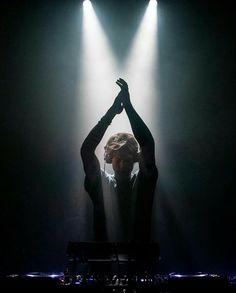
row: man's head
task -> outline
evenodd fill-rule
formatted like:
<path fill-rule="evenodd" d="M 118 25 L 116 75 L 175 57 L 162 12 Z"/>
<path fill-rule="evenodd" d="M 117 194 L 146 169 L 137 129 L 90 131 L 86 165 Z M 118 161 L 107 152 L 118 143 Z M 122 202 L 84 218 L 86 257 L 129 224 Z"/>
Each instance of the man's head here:
<path fill-rule="evenodd" d="M 132 171 L 134 163 L 138 161 L 139 159 L 139 147 L 138 143 L 132 134 L 128 133 L 118 133 L 116 134 L 111 136 L 106 144 L 104 148 L 105 150 L 104 159 L 106 163 L 112 164 L 112 166 L 116 174 L 123 174 L 124 176 L 129 175 Z"/>

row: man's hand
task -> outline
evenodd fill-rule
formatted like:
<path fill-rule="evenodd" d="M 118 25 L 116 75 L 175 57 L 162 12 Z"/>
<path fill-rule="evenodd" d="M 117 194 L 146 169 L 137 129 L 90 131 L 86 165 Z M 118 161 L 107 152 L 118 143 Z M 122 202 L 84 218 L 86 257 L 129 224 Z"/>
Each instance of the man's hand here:
<path fill-rule="evenodd" d="M 124 107 L 128 104 L 130 104 L 130 96 L 127 82 L 124 79 L 120 78 L 116 81 L 116 83 L 120 88 L 121 90 L 118 96 L 120 95 L 120 99 Z"/>
<path fill-rule="evenodd" d="M 115 114 L 120 114 L 123 110 L 124 107 L 128 104 L 130 104 L 130 97 L 128 87 L 128 85 L 126 81 L 120 78 L 116 81 L 116 83 L 120 88 L 121 89 L 119 93 L 115 99 L 115 100 L 111 108 L 112 112 Z"/>
<path fill-rule="evenodd" d="M 118 84 L 122 91 L 123 90 L 127 90 L 128 92 L 128 85 L 126 81 L 124 79 L 120 78 L 115 82 Z"/>

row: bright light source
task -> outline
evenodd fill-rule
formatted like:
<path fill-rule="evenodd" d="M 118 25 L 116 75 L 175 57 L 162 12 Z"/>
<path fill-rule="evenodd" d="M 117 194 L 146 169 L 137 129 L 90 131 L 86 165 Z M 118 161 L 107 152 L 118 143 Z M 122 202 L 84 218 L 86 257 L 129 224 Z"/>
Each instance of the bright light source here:
<path fill-rule="evenodd" d="M 84 0 L 83 3 L 83 7 L 86 9 L 91 9 L 92 7 L 91 1 L 89 0 Z"/>
<path fill-rule="evenodd" d="M 155 8 L 157 5 L 157 1 L 155 0 L 150 0 L 149 3 L 150 7 Z"/>

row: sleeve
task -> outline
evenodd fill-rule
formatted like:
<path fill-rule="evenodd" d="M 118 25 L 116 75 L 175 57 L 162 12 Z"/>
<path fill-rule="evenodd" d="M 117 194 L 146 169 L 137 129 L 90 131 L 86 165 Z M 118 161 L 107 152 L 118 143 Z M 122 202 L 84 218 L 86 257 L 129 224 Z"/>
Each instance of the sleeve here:
<path fill-rule="evenodd" d="M 84 185 L 85 189 L 88 193 L 93 203 L 93 217 L 94 241 L 107 241 L 106 218 L 105 213 L 103 191 L 102 184 L 101 171 L 99 161 L 95 154 L 95 150 L 102 138 L 107 128 L 111 122 L 111 117 L 109 113 L 104 116 L 90 132 L 84 141 L 81 148 L 81 156 L 85 173 L 85 178 Z"/>
<path fill-rule="evenodd" d="M 149 129 L 142 119 L 133 107 L 131 103 L 126 107 L 126 109 L 127 115 L 129 119 L 133 133 L 139 144 L 141 149 L 139 165 L 141 174 L 143 173 L 143 175 L 151 176 L 153 180 L 157 179 L 158 173 L 158 172 L 155 159 L 155 143 L 152 135 Z"/>
<path fill-rule="evenodd" d="M 103 136 L 106 130 L 110 124 L 111 123 L 111 119 L 109 119 L 109 116 L 105 115 L 90 132 L 86 138 L 85 139 L 81 147 L 81 156 L 85 173 L 85 180 L 84 185 L 86 190 L 90 195 L 92 198 L 92 200 L 94 200 L 92 196 L 93 190 L 100 185 L 100 179 L 101 181 L 100 174 L 100 164 L 98 159 L 95 153 L 95 151 Z"/>

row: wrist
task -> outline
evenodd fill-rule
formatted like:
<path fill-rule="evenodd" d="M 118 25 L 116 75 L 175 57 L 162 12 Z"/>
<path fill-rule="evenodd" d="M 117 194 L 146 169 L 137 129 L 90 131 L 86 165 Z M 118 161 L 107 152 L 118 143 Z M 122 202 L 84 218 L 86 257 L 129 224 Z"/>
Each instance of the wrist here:
<path fill-rule="evenodd" d="M 133 107 L 130 100 L 123 102 L 124 107 L 125 109 L 130 108 L 132 108 Z"/>
<path fill-rule="evenodd" d="M 112 105 L 107 112 L 106 115 L 110 117 L 111 117 L 112 120 L 116 115 L 117 113 L 117 111 Z"/>
<path fill-rule="evenodd" d="M 110 125 L 112 121 L 116 114 L 112 108 L 110 108 L 102 118 L 101 120 L 105 123 L 109 125 Z"/>

